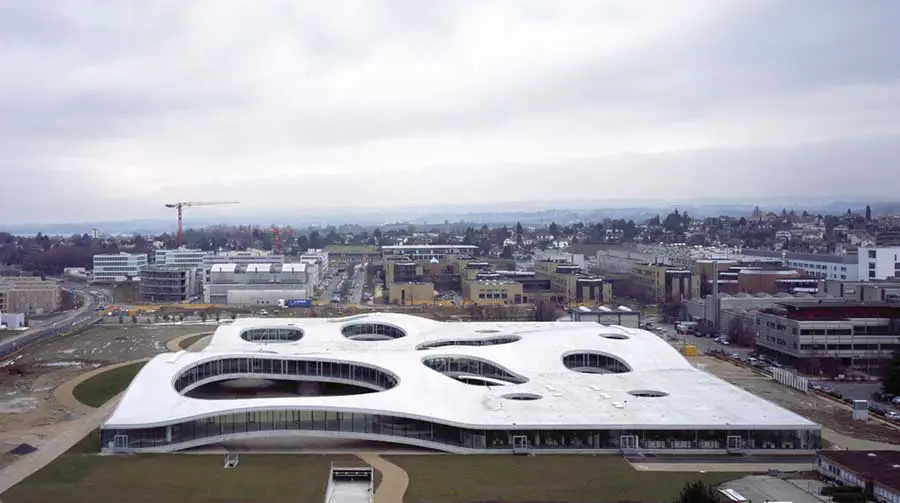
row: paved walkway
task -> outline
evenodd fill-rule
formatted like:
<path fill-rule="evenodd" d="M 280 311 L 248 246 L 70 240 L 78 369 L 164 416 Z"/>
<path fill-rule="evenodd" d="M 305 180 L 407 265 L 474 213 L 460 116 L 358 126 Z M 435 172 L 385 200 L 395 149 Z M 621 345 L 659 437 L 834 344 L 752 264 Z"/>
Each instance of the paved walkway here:
<path fill-rule="evenodd" d="M 91 412 L 75 420 L 59 424 L 56 435 L 45 443 L 36 451 L 23 457 L 0 471 L 0 495 L 7 490 L 42 468 L 64 453 L 98 427 L 112 412 L 120 397 L 117 396 L 98 409 L 91 409 Z"/>
<path fill-rule="evenodd" d="M 375 491 L 375 503 L 402 503 L 404 496 L 409 484 L 409 478 L 407 473 L 400 467 L 384 459 L 376 454 L 368 454 L 360 453 L 356 455 L 381 473 L 381 480 L 379 485 Z"/>

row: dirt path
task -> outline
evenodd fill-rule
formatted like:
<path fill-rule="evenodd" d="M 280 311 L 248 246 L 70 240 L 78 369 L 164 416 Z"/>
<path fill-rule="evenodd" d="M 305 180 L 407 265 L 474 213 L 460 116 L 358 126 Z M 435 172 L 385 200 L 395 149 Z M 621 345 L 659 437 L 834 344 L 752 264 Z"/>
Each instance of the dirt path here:
<path fill-rule="evenodd" d="M 375 454 L 366 454 L 360 453 L 356 455 L 381 473 L 381 481 L 375 492 L 375 503 L 402 503 L 404 496 L 409 484 L 409 478 L 405 470 Z"/>
<path fill-rule="evenodd" d="M 118 402 L 119 396 L 116 396 L 98 409 L 90 408 L 88 413 L 77 419 L 53 426 L 53 436 L 35 452 L 25 456 L 0 471 L 0 496 L 7 490 L 42 468 L 64 453 L 98 427 L 112 412 Z M 83 408 L 88 406 L 79 403 Z M 107 370 L 114 366 L 103 368 Z"/>
<path fill-rule="evenodd" d="M 77 385 L 97 375 L 113 369 L 137 363 L 149 361 L 147 358 L 118 363 L 98 368 L 89 372 L 80 375 L 63 383 L 54 390 L 54 397 L 58 403 L 74 411 L 86 414 L 92 413 L 96 409 L 80 402 L 74 397 L 74 390 Z"/>
<path fill-rule="evenodd" d="M 200 335 L 206 335 L 206 337 L 202 337 L 187 349 L 189 351 L 198 351 L 208 343 L 210 338 L 211 338 L 212 332 L 199 332 L 192 334 L 188 334 L 177 337 L 166 342 L 167 349 L 172 352 L 177 352 L 182 350 L 180 344 L 183 340 Z"/>

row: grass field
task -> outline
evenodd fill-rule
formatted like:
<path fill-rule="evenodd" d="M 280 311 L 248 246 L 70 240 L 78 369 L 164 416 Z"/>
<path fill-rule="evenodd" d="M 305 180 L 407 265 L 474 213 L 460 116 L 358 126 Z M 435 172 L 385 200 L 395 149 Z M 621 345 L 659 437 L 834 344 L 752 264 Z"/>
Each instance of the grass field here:
<path fill-rule="evenodd" d="M 187 338 L 179 342 L 179 348 L 183 350 L 187 350 L 191 346 L 199 340 L 208 335 L 209 334 L 198 334 L 198 335 Z"/>
<path fill-rule="evenodd" d="M 346 466 L 364 466 L 359 458 L 349 455 L 242 455 L 237 469 L 224 469 L 222 456 L 179 454 L 117 456 L 98 456 L 99 442 L 96 434 L 92 434 L 50 465 L 2 495 L 3 503 L 109 503 L 127 501 L 131 503 L 174 501 L 189 503 L 217 503 L 247 501 L 269 503 L 322 502 L 330 463 Z M 619 456 L 501 456 L 410 455 L 387 457 L 390 461 L 406 469 L 410 477 L 410 487 L 404 499 L 409 502 L 456 503 L 491 500 L 514 502 L 530 501 L 611 502 L 621 501 L 668 502 L 675 498 L 686 483 L 699 479 L 715 484 L 743 476 L 735 473 L 711 474 L 659 472 L 636 472 Z M 376 470 L 376 488 L 381 478 Z"/>
<path fill-rule="evenodd" d="M 118 394 L 126 389 L 137 373 L 146 362 L 141 362 L 121 367 L 99 374 L 77 385 L 73 392 L 74 397 L 83 404 L 93 407 L 99 407 Z"/>
<path fill-rule="evenodd" d="M 95 440 L 85 442 L 2 495 L 3 503 L 144 503 L 176 502 L 183 503 L 203 503 L 248 502 L 271 503 L 322 502 L 331 462 L 346 466 L 365 466 L 356 456 L 273 455 L 242 455 L 239 466 L 234 469 L 224 469 L 222 455 L 167 455 L 101 456 L 76 452 L 88 449 Z"/>
<path fill-rule="evenodd" d="M 728 473 L 637 472 L 620 456 L 607 455 L 601 456 L 564 455 L 512 456 L 494 455 L 484 456 L 384 456 L 406 470 L 411 480 L 405 502 L 453 503 L 494 500 L 514 502 L 531 501 L 596 502 L 613 502 L 625 500 L 649 502 L 668 502 L 675 499 L 685 484 L 699 479 L 713 485 L 740 477 L 744 474 Z"/>

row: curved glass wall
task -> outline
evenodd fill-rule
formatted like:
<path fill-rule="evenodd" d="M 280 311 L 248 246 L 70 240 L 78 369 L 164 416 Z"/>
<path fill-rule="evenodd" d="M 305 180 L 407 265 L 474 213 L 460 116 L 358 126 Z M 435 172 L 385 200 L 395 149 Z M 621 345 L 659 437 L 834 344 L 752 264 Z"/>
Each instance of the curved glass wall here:
<path fill-rule="evenodd" d="M 302 330 L 298 328 L 254 328 L 241 331 L 240 337 L 244 340 L 250 342 L 291 342 L 298 341 L 302 338 L 304 334 Z"/>
<path fill-rule="evenodd" d="M 454 346 L 486 346 L 507 344 L 519 341 L 522 338 L 518 336 L 504 336 L 500 337 L 496 337 L 480 339 L 458 340 L 443 340 L 428 342 L 420 344 L 415 348 L 418 350 L 424 350 Z"/>
<path fill-rule="evenodd" d="M 380 323 L 353 323 L 342 327 L 341 332 L 343 336 L 349 339 L 363 341 L 378 341 L 398 339 L 406 336 L 406 332 L 396 326 Z"/>
<path fill-rule="evenodd" d="M 455 379 L 460 376 L 476 376 L 498 380 L 513 384 L 524 384 L 528 382 L 527 378 L 513 373 L 487 361 L 469 357 L 459 356 L 429 356 L 422 360 L 423 364 L 435 371 Z"/>
<path fill-rule="evenodd" d="M 766 450 L 781 451 L 799 450 L 810 451 L 820 448 L 820 431 L 812 429 L 776 430 L 722 429 L 717 430 L 589 429 L 584 430 L 562 429 L 525 430 L 460 428 L 427 421 L 374 414 L 313 410 L 262 410 L 231 413 L 159 427 L 129 429 L 105 428 L 101 430 L 102 447 L 125 452 L 136 450 L 171 446 L 171 450 L 202 445 L 202 440 L 221 441 L 221 437 L 256 432 L 298 431 L 309 432 L 339 432 L 385 436 L 407 441 L 429 442 L 433 448 L 464 449 L 487 451 L 511 450 L 525 448 L 531 450 L 595 450 L 599 451 L 622 450 Z"/>
<path fill-rule="evenodd" d="M 596 373 L 600 374 L 613 373 L 623 373 L 630 372 L 632 368 L 623 361 L 615 357 L 601 353 L 584 351 L 584 352 L 569 353 L 563 356 L 563 364 L 571 370 L 584 373 Z"/>
<path fill-rule="evenodd" d="M 348 381 L 379 390 L 386 390 L 396 386 L 399 381 L 396 376 L 381 369 L 353 363 L 313 360 L 233 357 L 214 360 L 201 363 L 185 369 L 175 380 L 175 389 L 181 394 L 198 383 L 205 382 L 210 378 L 229 375 L 231 379 L 235 374 L 258 374 L 281 375 L 287 378 L 291 376 Z"/>

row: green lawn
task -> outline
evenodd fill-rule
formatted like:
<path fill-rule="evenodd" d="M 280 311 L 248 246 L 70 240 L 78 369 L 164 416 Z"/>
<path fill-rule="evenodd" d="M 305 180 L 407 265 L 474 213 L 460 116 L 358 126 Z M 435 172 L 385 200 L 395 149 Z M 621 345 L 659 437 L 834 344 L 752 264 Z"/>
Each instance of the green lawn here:
<path fill-rule="evenodd" d="M 405 498 L 406 502 L 452 503 L 494 500 L 511 502 L 534 501 L 591 502 L 613 502 L 625 500 L 649 502 L 669 502 L 676 498 L 685 484 L 700 479 L 712 485 L 744 476 L 737 473 L 711 473 L 643 472 L 635 471 L 623 458 L 613 455 L 588 456 L 584 455 L 553 455 L 519 456 L 500 455 L 470 456 L 435 455 L 431 456 L 385 456 L 392 462 L 404 468 L 410 476 L 410 486 Z"/>
<path fill-rule="evenodd" d="M 209 335 L 210 334 L 197 334 L 199 335 L 189 337 L 179 342 L 179 348 L 183 350 L 187 350 L 191 346 L 199 340 Z"/>
<path fill-rule="evenodd" d="M 114 369 L 97 375 L 77 385 L 73 392 L 75 398 L 86 405 L 93 407 L 99 407 L 118 394 L 126 389 L 126 388 L 146 362 L 140 362 Z"/>
<path fill-rule="evenodd" d="M 163 502 L 200 503 L 252 502 L 269 503 L 323 502 L 330 464 L 334 462 L 346 466 L 365 466 L 360 459 L 352 456 L 276 455 L 242 455 L 238 467 L 234 469 L 223 469 L 223 457 L 218 455 L 160 454 L 156 455 L 104 456 L 76 453 L 77 447 L 2 495 L 3 503 L 159 503 Z"/>
<path fill-rule="evenodd" d="M 99 435 L 93 433 L 51 464 L 0 496 L 4 503 L 120 503 L 153 503 L 173 501 L 192 503 L 258 502 L 263 503 L 322 502 L 330 465 L 364 466 L 359 458 L 349 455 L 242 455 L 237 469 L 224 469 L 222 455 L 178 454 L 99 456 Z M 670 502 L 676 497 L 685 483 L 700 479 L 715 484 L 743 476 L 736 473 L 708 474 L 660 472 L 637 472 L 620 457 L 612 455 L 597 456 L 557 455 L 520 456 L 498 455 L 486 456 L 411 455 L 385 457 L 404 468 L 410 476 L 410 486 L 404 500 L 411 503 L 463 503 L 488 500 L 515 502 L 531 501 L 612 502 L 625 500 L 649 502 Z M 376 472 L 376 488 L 381 474 Z"/>

